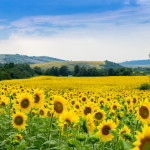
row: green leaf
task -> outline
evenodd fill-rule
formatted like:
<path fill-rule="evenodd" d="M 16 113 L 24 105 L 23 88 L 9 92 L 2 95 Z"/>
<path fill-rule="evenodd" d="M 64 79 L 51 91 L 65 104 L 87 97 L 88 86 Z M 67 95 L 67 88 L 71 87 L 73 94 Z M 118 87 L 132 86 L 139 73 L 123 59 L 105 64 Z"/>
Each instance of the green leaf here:
<path fill-rule="evenodd" d="M 135 147 L 130 143 L 123 140 L 123 145 L 125 150 L 129 150 Z"/>
<path fill-rule="evenodd" d="M 115 129 L 115 131 L 113 130 L 108 131 L 114 136 L 117 136 L 117 132 L 118 133 Z"/>
<path fill-rule="evenodd" d="M 42 144 L 44 145 L 48 145 L 52 147 L 56 146 L 57 144 L 57 142 L 53 140 L 49 141 L 47 141 Z"/>
<path fill-rule="evenodd" d="M 21 144 L 23 145 L 19 145 L 17 148 L 17 150 L 23 150 L 26 146 L 26 144 Z"/>

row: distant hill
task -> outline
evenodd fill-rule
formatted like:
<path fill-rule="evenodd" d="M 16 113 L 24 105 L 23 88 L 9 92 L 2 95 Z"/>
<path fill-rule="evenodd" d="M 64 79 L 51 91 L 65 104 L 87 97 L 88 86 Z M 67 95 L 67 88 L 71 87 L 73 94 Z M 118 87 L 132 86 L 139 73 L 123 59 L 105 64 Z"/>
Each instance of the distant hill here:
<path fill-rule="evenodd" d="M 147 60 L 140 60 L 126 61 L 118 64 L 123 65 L 134 65 L 138 66 L 145 65 L 150 65 L 150 59 L 145 59 Z"/>
<path fill-rule="evenodd" d="M 46 56 L 38 56 L 40 57 L 36 56 L 30 56 L 15 54 L 17 55 L 9 54 L 0 54 L 0 63 L 8 63 L 12 62 L 16 64 L 18 63 L 22 63 L 35 64 L 43 63 L 48 62 L 65 61 L 60 59 L 59 59 Z"/>
<path fill-rule="evenodd" d="M 32 68 L 37 67 L 35 66 L 42 68 L 40 69 L 44 69 L 45 70 L 50 68 L 54 66 L 59 68 L 64 65 L 65 66 L 67 66 L 70 70 L 74 70 L 73 69 L 75 65 L 79 65 L 80 67 L 84 66 L 85 67 L 90 68 L 94 67 L 98 69 L 113 68 L 119 68 L 124 67 L 116 63 L 111 62 L 106 60 L 107 61 L 67 61 L 55 62 L 51 62 L 39 64 L 35 64 L 31 65 Z"/>

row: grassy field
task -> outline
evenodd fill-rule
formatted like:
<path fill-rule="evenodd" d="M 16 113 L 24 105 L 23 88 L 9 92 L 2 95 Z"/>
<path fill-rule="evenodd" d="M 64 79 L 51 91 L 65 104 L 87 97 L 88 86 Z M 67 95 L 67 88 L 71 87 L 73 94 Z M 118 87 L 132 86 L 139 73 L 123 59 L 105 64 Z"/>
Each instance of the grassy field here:
<path fill-rule="evenodd" d="M 37 66 L 43 69 L 47 69 L 52 67 L 54 66 L 59 68 L 64 65 L 67 66 L 69 66 L 67 67 L 71 70 L 73 70 L 74 66 L 76 65 L 88 67 L 94 67 L 98 69 L 102 68 L 101 67 L 101 65 L 105 65 L 105 62 L 103 61 L 62 61 L 60 62 L 51 62 L 39 64 L 32 64 L 31 67 L 33 68 Z"/>

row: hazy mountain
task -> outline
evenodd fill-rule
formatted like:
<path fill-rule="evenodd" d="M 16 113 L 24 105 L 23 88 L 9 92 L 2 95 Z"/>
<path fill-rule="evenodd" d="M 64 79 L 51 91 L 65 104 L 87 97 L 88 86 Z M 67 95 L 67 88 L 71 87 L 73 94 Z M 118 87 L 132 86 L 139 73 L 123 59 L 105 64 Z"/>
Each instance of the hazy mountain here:
<path fill-rule="evenodd" d="M 0 63 L 8 63 L 12 62 L 16 64 L 18 63 L 22 63 L 35 64 L 49 62 L 51 62 L 64 61 L 64 60 L 59 59 L 46 56 L 30 56 L 15 54 L 17 55 L 9 54 L 0 54 Z"/>
<path fill-rule="evenodd" d="M 145 59 L 147 60 L 137 60 L 127 61 L 119 63 L 119 64 L 124 65 L 150 65 L 150 59 Z"/>

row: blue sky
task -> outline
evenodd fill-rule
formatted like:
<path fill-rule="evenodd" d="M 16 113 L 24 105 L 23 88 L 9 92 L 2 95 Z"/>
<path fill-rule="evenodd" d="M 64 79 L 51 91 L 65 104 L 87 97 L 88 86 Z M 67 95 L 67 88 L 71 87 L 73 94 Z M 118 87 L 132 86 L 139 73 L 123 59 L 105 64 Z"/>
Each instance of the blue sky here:
<path fill-rule="evenodd" d="M 54 0 L 56 1 L 48 0 L 0 0 L 0 53 L 15 54 L 17 53 L 22 54 L 39 56 L 42 55 L 54 57 L 69 60 L 109 60 L 118 62 L 135 59 L 147 59 L 150 51 L 150 4 L 150 0 L 79 0 Z"/>

